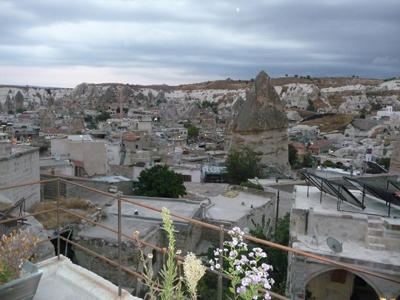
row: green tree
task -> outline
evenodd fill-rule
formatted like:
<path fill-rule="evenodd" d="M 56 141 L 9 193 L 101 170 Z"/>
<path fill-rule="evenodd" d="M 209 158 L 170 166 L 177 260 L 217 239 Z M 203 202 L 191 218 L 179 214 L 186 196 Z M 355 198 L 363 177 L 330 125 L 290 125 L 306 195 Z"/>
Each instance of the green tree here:
<path fill-rule="evenodd" d="M 323 167 L 334 167 L 336 166 L 335 163 L 334 163 L 330 160 L 325 160 L 322 164 Z"/>
<path fill-rule="evenodd" d="M 111 116 L 109 112 L 101 112 L 97 117 L 96 115 L 96 120 L 97 122 L 102 121 L 106 121 L 106 120 L 111 118 Z"/>
<path fill-rule="evenodd" d="M 383 158 L 378 158 L 376 159 L 376 163 L 380 164 L 378 165 L 382 165 L 386 168 L 385 169 L 389 170 L 391 159 L 387 157 L 381 157 Z"/>
<path fill-rule="evenodd" d="M 263 172 L 262 171 L 261 159 L 251 148 L 245 147 L 241 151 L 234 148 L 229 151 L 226 161 L 226 176 L 230 183 L 235 184 L 239 184 L 243 182 L 246 182 L 249 178 L 262 177 Z"/>
<path fill-rule="evenodd" d="M 158 106 L 162 103 L 167 103 L 167 101 L 164 97 L 163 99 L 157 99 L 156 102 L 157 107 Z"/>
<path fill-rule="evenodd" d="M 272 265 L 273 269 L 270 273 L 270 277 L 275 280 L 275 284 L 273 285 L 271 290 L 279 294 L 283 295 L 285 292 L 287 272 L 287 252 L 274 247 L 257 244 L 250 242 L 249 245 L 249 249 L 255 247 L 260 247 L 267 253 L 267 257 L 265 263 Z M 289 236 L 290 214 L 286 213 L 284 217 L 277 220 L 276 227 L 274 231 L 271 223 L 271 219 L 265 220 L 265 215 L 262 216 L 261 224 L 257 223 L 252 220 L 255 229 L 250 231 L 251 235 L 257 238 L 269 241 L 285 246 L 289 246 Z"/>
<path fill-rule="evenodd" d="M 159 164 L 152 167 L 148 169 L 144 169 L 139 176 L 139 187 L 135 191 L 136 194 L 142 196 L 154 197 L 177 198 L 186 194 L 186 188 L 183 183 L 184 183 L 182 175 L 171 170 L 170 170 L 168 166 Z"/>
<path fill-rule="evenodd" d="M 289 163 L 293 168 L 298 162 L 298 150 L 291 144 L 289 144 L 288 147 L 288 157 Z"/>
<path fill-rule="evenodd" d="M 190 123 L 186 123 L 184 126 L 186 129 L 187 127 L 188 133 L 188 137 L 189 139 L 197 137 L 199 134 L 200 129 L 194 125 Z"/>
<path fill-rule="evenodd" d="M 16 113 L 20 113 L 21 114 L 25 112 L 27 110 L 25 108 L 21 107 L 16 109 Z"/>
<path fill-rule="evenodd" d="M 301 155 L 302 161 L 302 166 L 305 167 L 311 167 L 312 163 L 311 152 L 308 151 L 306 152 Z"/>
<path fill-rule="evenodd" d="M 314 102 L 310 99 L 308 99 L 308 104 L 309 104 L 307 108 L 306 109 L 306 110 L 311 111 L 315 111 L 315 109 Z"/>

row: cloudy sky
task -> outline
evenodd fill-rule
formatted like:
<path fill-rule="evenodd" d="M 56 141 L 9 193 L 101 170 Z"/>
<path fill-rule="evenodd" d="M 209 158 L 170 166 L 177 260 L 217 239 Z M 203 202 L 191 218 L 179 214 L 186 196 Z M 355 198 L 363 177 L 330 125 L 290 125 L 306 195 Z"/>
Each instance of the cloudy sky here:
<path fill-rule="evenodd" d="M 263 69 L 272 77 L 301 75 L 317 77 L 334 76 L 355 76 L 373 78 L 400 77 L 400 0 L 392 0 L 195 0 L 0 0 L 0 84 L 74 87 L 81 82 L 96 83 L 112 82 L 136 84 L 168 84 L 173 85 L 229 78 L 236 79 L 252 79 Z"/>

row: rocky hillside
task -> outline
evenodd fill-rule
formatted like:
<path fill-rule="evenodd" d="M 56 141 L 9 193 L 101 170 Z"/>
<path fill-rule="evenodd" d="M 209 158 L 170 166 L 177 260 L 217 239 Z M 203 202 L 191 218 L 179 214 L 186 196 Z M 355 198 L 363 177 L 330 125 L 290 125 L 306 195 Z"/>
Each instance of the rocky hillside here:
<path fill-rule="evenodd" d="M 186 85 L 174 86 L 160 85 L 148 86 L 113 84 L 92 84 L 84 83 L 80 84 L 73 89 L 32 87 L 24 86 L 0 86 L 0 111 L 5 112 L 24 107 L 29 110 L 53 107 L 51 108 L 65 114 L 82 113 L 85 109 L 98 110 L 117 109 L 122 92 L 125 107 L 133 109 L 145 109 L 163 103 L 190 105 L 199 102 L 206 101 L 218 103 L 219 114 L 223 118 L 229 116 L 235 108 L 234 103 L 246 100 L 246 94 L 254 80 L 242 81 L 228 80 L 206 82 Z M 365 113 L 380 109 L 386 105 L 392 105 L 395 110 L 400 110 L 400 78 L 386 81 L 371 79 L 347 78 L 305 78 L 285 77 L 271 79 L 271 83 L 275 88 L 283 104 L 287 111 L 297 111 L 299 119 L 303 119 L 305 114 L 311 113 L 337 113 L 354 114 Z"/>

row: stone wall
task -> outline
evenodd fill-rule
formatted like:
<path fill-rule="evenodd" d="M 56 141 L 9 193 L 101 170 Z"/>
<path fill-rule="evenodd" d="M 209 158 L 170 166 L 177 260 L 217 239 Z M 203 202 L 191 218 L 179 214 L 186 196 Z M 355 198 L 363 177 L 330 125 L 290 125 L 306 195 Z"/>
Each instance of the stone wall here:
<path fill-rule="evenodd" d="M 83 267 L 93 272 L 110 281 L 114 284 L 118 284 L 118 274 L 117 267 L 110 264 L 80 249 L 74 248 L 74 262 Z M 76 238 L 76 242 L 80 245 L 117 263 L 118 261 L 118 244 L 101 239 Z M 121 246 L 121 261 L 123 266 L 131 268 L 133 270 L 139 270 L 140 260 L 140 252 L 138 247 L 132 242 L 123 242 Z M 126 272 L 122 271 L 122 286 L 127 287 L 136 288 L 136 281 L 134 276 Z"/>
<path fill-rule="evenodd" d="M 128 178 L 132 179 L 133 173 L 133 169 L 132 167 L 116 165 L 110 165 L 110 169 L 111 173 L 113 173 L 121 175 L 127 178 Z"/>
<path fill-rule="evenodd" d="M 7 156 L 0 157 L 0 187 L 10 186 L 12 185 L 36 182 L 40 181 L 39 168 L 39 153 L 38 148 L 27 147 L 25 148 L 19 148 L 18 152 L 13 150 L 11 154 Z M 25 204 L 27 209 L 31 207 L 36 202 L 40 201 L 40 185 L 38 184 L 15 188 L 7 190 L 0 191 L 0 193 L 14 202 L 14 203 L 23 197 L 28 198 Z"/>
<path fill-rule="evenodd" d="M 106 196 L 72 184 L 69 184 L 63 181 L 60 181 L 60 196 L 64 198 L 75 198 L 79 197 L 90 200 L 93 202 L 99 202 L 101 203 L 109 201 L 113 198 L 112 197 Z M 88 179 L 76 177 L 64 176 L 59 175 L 55 176 L 49 175 L 42 173 L 40 176 L 40 180 L 44 180 L 48 179 L 59 178 L 79 184 L 89 188 L 92 188 L 106 193 L 111 185 L 109 182 L 95 181 Z M 43 190 L 45 199 L 57 199 L 57 188 L 58 184 L 56 180 L 55 182 L 50 182 L 45 184 Z M 117 187 L 118 191 L 122 191 L 123 195 L 132 195 L 132 182 L 130 181 L 114 183 L 112 185 Z"/>

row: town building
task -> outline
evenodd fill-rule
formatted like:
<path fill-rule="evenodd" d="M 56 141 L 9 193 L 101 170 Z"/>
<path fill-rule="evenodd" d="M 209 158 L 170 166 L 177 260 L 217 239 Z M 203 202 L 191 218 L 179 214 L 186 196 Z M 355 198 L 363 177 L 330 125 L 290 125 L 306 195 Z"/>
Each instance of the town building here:
<path fill-rule="evenodd" d="M 293 300 L 308 299 L 340 300 L 355 299 L 371 300 L 384 299 L 400 299 L 400 289 L 399 284 L 389 280 L 400 276 L 400 202 L 394 194 L 392 200 L 385 201 L 369 194 L 363 194 L 363 189 L 371 188 L 370 183 L 363 188 L 357 179 L 352 187 L 342 182 L 336 182 L 307 172 L 306 177 L 315 186 L 295 186 L 290 221 L 290 244 L 293 249 L 302 251 L 342 263 L 349 264 L 351 268 L 337 266 L 297 254 L 289 254 L 288 284 L 287 291 Z M 358 268 L 369 270 L 371 274 L 360 272 Z M 377 178 L 371 177 L 372 182 L 376 182 Z M 392 194 L 386 188 L 387 195 Z M 385 189 L 375 189 L 381 192 Z"/>
<path fill-rule="evenodd" d="M 51 139 L 51 155 L 69 155 L 69 159 L 82 163 L 84 167 L 85 172 L 88 176 L 109 174 L 109 165 L 107 155 L 107 149 L 103 140 L 99 141 L 94 140 L 88 135 L 69 135 L 64 138 L 55 138 Z"/>
<path fill-rule="evenodd" d="M 11 186 L 17 184 L 21 184 L 31 182 L 35 182 L 40 180 L 39 171 L 39 149 L 37 148 L 20 145 L 11 145 L 11 144 L 6 133 L 0 133 L 0 187 Z M 26 198 L 25 205 L 26 208 L 30 208 L 34 203 L 40 200 L 40 187 L 37 185 L 29 185 L 24 187 L 2 190 L 0 192 L 3 198 L 8 198 L 12 204 L 23 198 Z"/>

